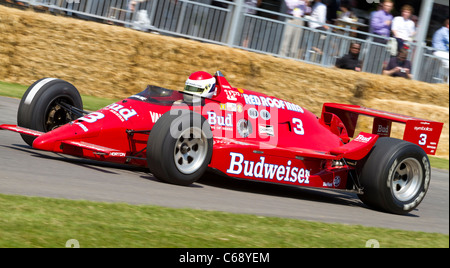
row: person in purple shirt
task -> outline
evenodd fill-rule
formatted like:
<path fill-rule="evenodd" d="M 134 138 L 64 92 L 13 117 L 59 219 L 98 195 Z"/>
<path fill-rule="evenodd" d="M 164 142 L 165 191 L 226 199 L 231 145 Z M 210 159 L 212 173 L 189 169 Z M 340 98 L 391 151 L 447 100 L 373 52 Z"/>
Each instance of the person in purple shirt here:
<path fill-rule="evenodd" d="M 373 14 L 370 22 L 370 26 L 373 33 L 382 36 L 386 37 L 390 37 L 391 28 L 391 24 L 393 19 L 393 15 L 390 13 L 393 7 L 393 2 L 390 0 L 385 0 L 382 5 L 382 9 L 377 11 Z M 387 43 L 387 39 L 377 38 L 374 41 L 382 43 Z"/>

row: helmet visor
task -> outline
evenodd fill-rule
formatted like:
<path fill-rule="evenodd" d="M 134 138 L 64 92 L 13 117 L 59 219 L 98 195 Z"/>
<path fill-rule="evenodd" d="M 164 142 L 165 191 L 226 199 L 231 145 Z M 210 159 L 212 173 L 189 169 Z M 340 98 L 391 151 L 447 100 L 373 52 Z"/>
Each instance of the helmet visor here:
<path fill-rule="evenodd" d="M 202 94 L 203 93 L 205 89 L 196 87 L 189 85 L 185 85 L 184 91 L 186 91 L 192 93 L 198 93 Z"/>

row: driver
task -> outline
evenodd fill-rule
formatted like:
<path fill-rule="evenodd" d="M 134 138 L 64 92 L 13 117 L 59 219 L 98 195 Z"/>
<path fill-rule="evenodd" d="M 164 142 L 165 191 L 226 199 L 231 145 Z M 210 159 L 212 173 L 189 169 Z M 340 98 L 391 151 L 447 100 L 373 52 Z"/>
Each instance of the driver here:
<path fill-rule="evenodd" d="M 210 74 L 202 71 L 198 71 L 191 74 L 186 81 L 184 89 L 184 92 L 190 93 L 194 95 L 193 97 L 192 95 L 184 94 L 184 100 L 188 102 L 193 102 L 194 96 L 205 97 L 206 98 L 211 98 L 215 93 L 216 89 L 215 85 L 217 80 Z"/>

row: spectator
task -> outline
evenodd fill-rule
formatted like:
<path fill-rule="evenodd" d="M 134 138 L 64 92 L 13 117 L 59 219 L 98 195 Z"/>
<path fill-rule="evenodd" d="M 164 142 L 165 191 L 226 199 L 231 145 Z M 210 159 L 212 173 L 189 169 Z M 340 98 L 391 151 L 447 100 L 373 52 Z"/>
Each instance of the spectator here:
<path fill-rule="evenodd" d="M 244 26 L 243 33 L 244 39 L 243 43 L 243 47 L 247 48 L 249 45 L 250 39 L 250 35 L 253 35 L 254 27 L 255 23 L 256 22 L 251 19 L 246 18 L 246 25 Z M 245 4 L 252 7 L 260 7 L 262 3 L 262 0 L 245 0 Z M 245 10 L 246 14 L 250 14 L 253 15 L 257 14 L 257 10 L 256 10 L 252 8 L 246 8 Z"/>
<path fill-rule="evenodd" d="M 351 9 L 352 9 L 351 5 L 347 2 L 342 2 L 340 6 L 340 8 L 338 12 L 338 18 L 342 19 L 353 18 L 355 17 Z"/>
<path fill-rule="evenodd" d="M 342 0 L 324 0 L 327 7 L 327 12 L 326 19 L 328 24 L 334 24 L 335 20 L 338 18 L 337 14 L 340 8 L 339 9 L 340 4 L 342 7 Z"/>
<path fill-rule="evenodd" d="M 296 17 L 287 19 L 282 41 L 280 55 L 290 57 L 295 57 L 297 53 L 299 42 L 301 38 L 302 30 L 302 26 L 304 25 L 304 21 L 300 18 L 305 15 L 308 11 L 308 4 L 309 0 L 304 1 L 302 0 L 285 0 L 285 4 L 287 9 L 286 14 Z"/>
<path fill-rule="evenodd" d="M 327 6 L 323 3 L 322 4 L 322 0 L 316 0 L 312 8 L 311 16 L 311 20 L 313 20 L 309 22 L 309 27 L 315 29 L 323 30 L 327 30 L 329 27 L 326 25 L 322 25 L 326 23 L 327 10 Z"/>
<path fill-rule="evenodd" d="M 6 3 L 12 4 L 16 4 L 20 6 L 26 6 L 26 4 L 22 1 L 10 0 L 6 0 Z"/>
<path fill-rule="evenodd" d="M 377 11 L 373 14 L 370 22 L 370 26 L 373 33 L 384 37 L 390 37 L 391 27 L 391 25 L 393 17 L 390 13 L 393 7 L 393 2 L 390 0 L 385 0 L 383 3 L 382 9 Z M 375 38 L 375 42 L 386 44 L 387 40 L 383 38 Z"/>
<path fill-rule="evenodd" d="M 412 41 L 413 37 L 415 34 L 416 30 L 414 21 L 410 19 L 414 11 L 413 7 L 409 5 L 404 5 L 401 10 L 401 15 L 394 18 L 392 22 L 392 29 L 391 29 L 393 36 L 397 39 L 398 51 L 403 47 L 405 41 Z"/>
<path fill-rule="evenodd" d="M 309 25 L 310 28 L 325 31 L 329 29 L 329 25 L 323 25 L 326 23 L 327 7 L 321 0 L 316 0 L 312 8 Z M 323 55 L 324 44 L 324 40 L 326 37 L 326 35 L 321 33 L 313 33 L 312 40 L 318 40 L 318 42 L 314 42 L 313 46 L 312 46 L 310 51 L 319 55 Z M 319 35 L 317 38 L 317 34 Z"/>
<path fill-rule="evenodd" d="M 443 58 L 442 63 L 443 61 L 443 67 L 447 69 L 449 68 L 449 19 L 446 19 L 443 26 L 434 33 L 432 41 L 432 45 L 435 50 L 434 55 Z"/>
<path fill-rule="evenodd" d="M 391 57 L 391 58 L 387 66 L 383 69 L 383 74 L 395 77 L 403 77 L 409 79 L 413 78 L 412 77 L 411 70 L 411 63 L 407 58 L 408 53 L 406 49 L 402 48 L 403 49 L 400 49 L 398 54 L 397 57 Z"/>
<path fill-rule="evenodd" d="M 352 43 L 350 47 L 349 53 L 341 58 L 337 59 L 335 66 L 342 69 L 345 69 L 357 71 L 361 71 L 362 62 L 359 60 L 359 56 L 361 45 L 358 43 Z"/>
<path fill-rule="evenodd" d="M 383 9 L 383 3 L 378 3 L 378 4 L 375 11 L 373 11 L 370 13 L 370 17 L 369 22 L 372 22 L 373 16 L 375 13 Z M 371 23 L 369 23 L 369 33 L 374 33 L 374 31 L 373 31 Z"/>
<path fill-rule="evenodd" d="M 129 4 L 128 8 L 131 13 L 133 17 L 131 28 L 141 31 L 149 31 L 152 26 L 148 15 L 147 6 L 147 0 L 134 0 L 129 2 Z"/>

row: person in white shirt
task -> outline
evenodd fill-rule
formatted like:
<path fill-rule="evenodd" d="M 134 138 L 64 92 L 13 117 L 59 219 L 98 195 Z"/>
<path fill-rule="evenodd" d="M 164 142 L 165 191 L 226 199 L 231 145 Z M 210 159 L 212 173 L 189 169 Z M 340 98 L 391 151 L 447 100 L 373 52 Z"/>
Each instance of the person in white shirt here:
<path fill-rule="evenodd" d="M 298 57 L 299 43 L 301 38 L 304 22 L 301 18 L 306 14 L 310 12 L 308 4 L 311 0 L 285 0 L 286 9 L 286 13 L 294 17 L 286 19 L 286 23 L 285 27 L 282 41 L 280 55 L 288 57 Z"/>
<path fill-rule="evenodd" d="M 322 24 L 326 24 L 327 7 L 323 2 L 322 4 L 322 0 L 316 0 L 314 6 L 312 7 L 311 20 L 313 20 L 309 22 L 309 27 L 315 29 L 323 30 L 327 30 L 328 26 Z"/>
<path fill-rule="evenodd" d="M 410 18 L 414 11 L 413 7 L 409 5 L 404 5 L 401 10 L 401 15 L 394 18 L 392 22 L 391 31 L 393 35 L 397 40 L 398 48 L 398 52 L 404 45 L 404 41 L 412 41 L 416 31 L 415 23 Z"/>
<path fill-rule="evenodd" d="M 316 30 L 326 31 L 330 28 L 326 24 L 325 26 L 327 14 L 327 6 L 320 0 L 315 0 L 312 10 L 309 23 L 309 28 Z M 318 54 L 322 56 L 324 49 L 324 39 L 327 36 L 322 33 L 313 31 L 310 40 L 319 40 L 314 43 L 310 49 L 310 51 L 313 51 Z"/>

